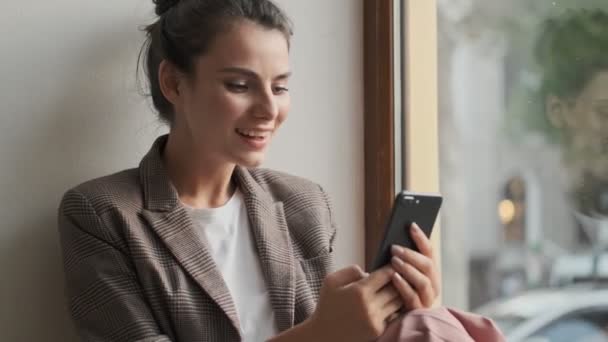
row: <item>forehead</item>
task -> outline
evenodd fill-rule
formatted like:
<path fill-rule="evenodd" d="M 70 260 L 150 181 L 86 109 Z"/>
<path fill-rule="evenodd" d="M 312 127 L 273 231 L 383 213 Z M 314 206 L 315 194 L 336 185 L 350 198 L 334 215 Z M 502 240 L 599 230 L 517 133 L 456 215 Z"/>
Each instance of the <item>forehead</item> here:
<path fill-rule="evenodd" d="M 207 52 L 196 61 L 197 69 L 207 72 L 211 69 L 218 70 L 227 67 L 243 67 L 248 68 L 262 75 L 272 76 L 286 72 L 289 68 L 289 50 L 287 41 L 282 32 L 276 29 L 269 29 L 247 20 L 240 20 L 230 25 L 228 29 L 215 37 Z"/>
<path fill-rule="evenodd" d="M 595 75 L 587 85 L 583 91 L 581 95 L 586 98 L 590 100 L 608 100 L 608 69 L 599 72 Z"/>

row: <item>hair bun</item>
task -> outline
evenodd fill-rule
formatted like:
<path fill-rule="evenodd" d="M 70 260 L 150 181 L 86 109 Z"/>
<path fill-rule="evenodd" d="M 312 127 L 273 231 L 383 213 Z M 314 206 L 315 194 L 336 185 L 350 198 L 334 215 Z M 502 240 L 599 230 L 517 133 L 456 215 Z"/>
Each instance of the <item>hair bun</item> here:
<path fill-rule="evenodd" d="M 166 12 L 171 8 L 178 4 L 180 0 L 153 0 L 153 2 L 156 6 L 155 9 L 155 13 L 159 16 L 163 15 Z"/>

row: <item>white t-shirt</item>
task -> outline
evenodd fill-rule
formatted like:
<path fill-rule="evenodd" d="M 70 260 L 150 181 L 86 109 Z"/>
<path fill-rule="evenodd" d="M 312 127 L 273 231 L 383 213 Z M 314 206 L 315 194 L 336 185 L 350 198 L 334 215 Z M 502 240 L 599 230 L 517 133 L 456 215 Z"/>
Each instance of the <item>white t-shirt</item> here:
<path fill-rule="evenodd" d="M 264 341 L 278 333 L 273 310 L 271 306 L 268 290 L 263 276 L 250 226 L 242 193 L 237 189 L 229 201 L 221 207 L 216 208 L 202 209 L 193 208 L 186 205 L 188 211 L 199 228 L 199 232 L 205 236 L 210 248 L 212 256 L 218 266 L 233 299 L 239 319 L 244 342 L 254 342 Z"/>

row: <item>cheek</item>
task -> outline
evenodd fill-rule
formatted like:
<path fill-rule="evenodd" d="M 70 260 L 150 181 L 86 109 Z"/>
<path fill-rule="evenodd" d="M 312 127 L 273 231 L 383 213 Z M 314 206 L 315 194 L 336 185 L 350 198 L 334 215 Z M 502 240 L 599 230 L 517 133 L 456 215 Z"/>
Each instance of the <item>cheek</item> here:
<path fill-rule="evenodd" d="M 581 133 L 585 133 L 585 131 L 589 131 L 586 133 L 590 133 L 595 130 L 599 127 L 600 123 L 596 114 L 593 110 L 593 108 L 586 107 L 578 108 L 575 114 L 575 119 L 572 124 L 577 130 L 581 131 Z"/>
<path fill-rule="evenodd" d="M 224 92 L 219 92 L 214 95 L 209 97 L 209 101 L 205 102 L 209 105 L 201 110 L 209 112 L 208 116 L 215 122 L 223 122 L 228 123 L 240 117 L 245 112 L 249 105 L 247 101 L 243 98 L 235 95 Z"/>
<path fill-rule="evenodd" d="M 285 102 L 280 105 L 279 109 L 279 113 L 276 120 L 277 120 L 277 127 L 281 125 L 287 118 L 290 110 L 290 101 L 288 97 Z"/>
<path fill-rule="evenodd" d="M 564 116 L 565 128 L 572 134 L 578 134 L 578 132 L 585 129 L 584 127 L 588 126 L 590 117 L 589 119 L 588 114 L 585 107 L 578 102 L 576 106 L 569 108 L 564 111 Z"/>

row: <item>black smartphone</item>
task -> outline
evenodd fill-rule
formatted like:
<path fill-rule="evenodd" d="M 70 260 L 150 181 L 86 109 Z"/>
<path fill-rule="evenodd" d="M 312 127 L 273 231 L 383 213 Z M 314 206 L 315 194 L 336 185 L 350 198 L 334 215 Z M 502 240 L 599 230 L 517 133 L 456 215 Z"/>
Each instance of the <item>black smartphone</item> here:
<path fill-rule="evenodd" d="M 429 238 L 440 210 L 443 198 L 440 194 L 432 193 L 419 193 L 403 191 L 396 196 L 390 217 L 386 226 L 384 236 L 379 248 L 376 258 L 371 266 L 371 272 L 389 263 L 392 257 L 391 246 L 395 244 L 418 251 L 415 243 L 411 236 L 409 228 L 414 221 Z"/>

